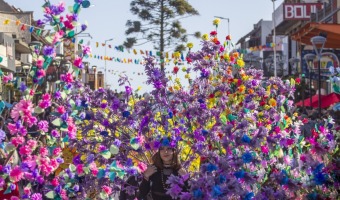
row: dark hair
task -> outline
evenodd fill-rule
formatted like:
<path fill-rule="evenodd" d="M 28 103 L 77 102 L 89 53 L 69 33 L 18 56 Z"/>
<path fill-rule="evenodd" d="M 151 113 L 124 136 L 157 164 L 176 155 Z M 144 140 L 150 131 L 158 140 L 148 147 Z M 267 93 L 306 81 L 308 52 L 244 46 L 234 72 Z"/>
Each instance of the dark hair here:
<path fill-rule="evenodd" d="M 176 148 L 172 148 L 173 152 L 173 157 L 171 166 L 173 170 L 177 170 L 181 169 L 181 166 L 178 155 L 178 152 Z M 163 169 L 164 167 L 163 162 L 160 155 L 160 149 L 153 155 L 152 160 L 154 165 L 159 169 Z"/>

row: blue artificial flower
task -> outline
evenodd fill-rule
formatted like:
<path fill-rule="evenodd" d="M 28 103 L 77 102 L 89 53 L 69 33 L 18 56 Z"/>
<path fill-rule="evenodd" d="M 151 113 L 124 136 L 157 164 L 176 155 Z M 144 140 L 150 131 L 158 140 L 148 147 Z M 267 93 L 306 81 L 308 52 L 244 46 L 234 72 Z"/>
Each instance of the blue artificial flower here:
<path fill-rule="evenodd" d="M 86 24 L 82 24 L 81 26 L 81 30 L 84 31 L 87 29 L 87 25 Z"/>
<path fill-rule="evenodd" d="M 242 140 L 242 142 L 249 144 L 251 142 L 251 138 L 247 135 L 245 135 L 247 134 L 243 135 Z"/>
<path fill-rule="evenodd" d="M 324 166 L 323 162 L 322 164 L 321 162 L 320 165 L 319 163 L 313 171 L 313 173 L 317 173 L 322 171 L 322 169 Z"/>
<path fill-rule="evenodd" d="M 211 193 L 212 197 L 215 198 L 216 198 L 222 194 L 222 193 L 221 189 L 219 185 L 215 185 L 213 188 L 212 192 Z"/>
<path fill-rule="evenodd" d="M 216 165 L 209 163 L 207 166 L 207 170 L 208 172 L 212 172 L 218 169 Z"/>
<path fill-rule="evenodd" d="M 108 132 L 106 131 L 101 131 L 100 134 L 101 135 L 105 137 L 109 136 L 108 135 Z"/>
<path fill-rule="evenodd" d="M 85 108 L 89 107 L 88 106 L 87 101 L 83 100 L 82 102 L 81 100 L 81 106 Z"/>
<path fill-rule="evenodd" d="M 252 192 L 250 192 L 245 195 L 244 200 L 249 200 L 253 199 L 254 195 L 254 193 Z"/>
<path fill-rule="evenodd" d="M 319 195 L 315 192 L 308 194 L 307 197 L 308 200 L 316 200 L 318 196 Z"/>
<path fill-rule="evenodd" d="M 198 99 L 198 102 L 201 103 L 205 103 L 203 99 Z"/>
<path fill-rule="evenodd" d="M 314 173 L 314 180 L 316 185 L 321 185 L 325 183 L 327 181 L 328 177 L 327 175 L 320 172 L 316 172 L 318 173 Z"/>
<path fill-rule="evenodd" d="M 235 177 L 238 178 L 244 178 L 245 174 L 245 171 L 243 170 L 239 171 L 238 171 L 234 173 Z"/>
<path fill-rule="evenodd" d="M 219 178 L 219 183 L 221 183 L 221 184 L 226 182 L 226 176 L 222 175 L 220 175 Z"/>
<path fill-rule="evenodd" d="M 166 147 L 170 146 L 170 142 L 168 138 L 164 138 L 163 137 L 161 146 L 166 146 Z"/>
<path fill-rule="evenodd" d="M 124 111 L 123 113 L 123 117 L 128 118 L 130 116 L 130 112 L 128 111 Z"/>
<path fill-rule="evenodd" d="M 252 154 L 250 152 L 246 152 L 242 155 L 242 159 L 244 163 L 248 163 L 252 162 L 253 158 Z"/>
<path fill-rule="evenodd" d="M 207 130 L 203 129 L 201 132 L 203 136 L 206 136 L 209 132 Z"/>
<path fill-rule="evenodd" d="M 280 181 L 281 186 L 282 185 L 286 185 L 287 184 L 289 180 L 287 172 L 284 170 L 282 170 L 281 173 L 282 179 Z"/>
<path fill-rule="evenodd" d="M 203 197 L 203 192 L 199 189 L 197 189 L 193 191 L 194 200 L 195 199 L 199 199 Z"/>
<path fill-rule="evenodd" d="M 26 92 L 24 91 L 28 88 L 27 87 L 24 82 L 21 82 L 20 87 L 20 91 L 22 92 Z"/>
<path fill-rule="evenodd" d="M 86 113 L 85 118 L 85 120 L 91 120 L 91 115 L 88 113 Z"/>
<path fill-rule="evenodd" d="M 171 111 L 168 113 L 169 115 L 170 120 L 172 117 L 173 119 L 173 113 Z"/>

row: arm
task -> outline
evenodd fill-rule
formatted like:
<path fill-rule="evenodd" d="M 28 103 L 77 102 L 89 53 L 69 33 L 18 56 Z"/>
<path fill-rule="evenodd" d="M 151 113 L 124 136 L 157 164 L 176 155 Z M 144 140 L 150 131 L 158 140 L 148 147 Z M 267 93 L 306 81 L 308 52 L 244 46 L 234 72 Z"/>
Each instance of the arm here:
<path fill-rule="evenodd" d="M 139 199 L 146 199 L 147 194 L 150 192 L 150 178 L 157 170 L 158 169 L 154 166 L 152 165 L 151 164 L 143 174 L 143 178 L 142 182 L 139 187 Z"/>
<path fill-rule="evenodd" d="M 137 199 L 142 200 L 146 200 L 146 197 L 150 190 L 150 180 L 146 180 L 144 177 L 139 187 L 139 198 Z"/>

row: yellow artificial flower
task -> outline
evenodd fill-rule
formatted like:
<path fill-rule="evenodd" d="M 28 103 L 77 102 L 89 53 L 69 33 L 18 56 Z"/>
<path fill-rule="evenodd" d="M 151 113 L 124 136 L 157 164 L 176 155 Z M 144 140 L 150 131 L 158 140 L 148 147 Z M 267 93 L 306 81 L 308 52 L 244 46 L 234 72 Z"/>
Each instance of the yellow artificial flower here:
<path fill-rule="evenodd" d="M 204 41 L 208 41 L 209 39 L 209 35 L 208 34 L 204 34 L 203 33 L 202 38 Z"/>
<path fill-rule="evenodd" d="M 271 107 L 276 107 L 277 103 L 275 99 L 271 98 L 268 102 Z"/>
<path fill-rule="evenodd" d="M 220 23 L 220 19 L 219 18 L 215 18 L 213 21 L 213 25 L 218 26 Z"/>
<path fill-rule="evenodd" d="M 177 91 L 181 89 L 182 88 L 178 85 L 174 85 L 174 89 L 177 90 Z"/>
<path fill-rule="evenodd" d="M 182 71 L 185 72 L 186 72 L 187 68 L 186 67 L 182 67 Z"/>
<path fill-rule="evenodd" d="M 193 43 L 189 42 L 191 43 L 187 43 L 187 47 L 190 49 L 193 48 Z"/>
<path fill-rule="evenodd" d="M 181 54 L 180 52 L 174 52 L 174 57 L 176 58 L 180 58 Z"/>
<path fill-rule="evenodd" d="M 241 59 L 237 59 L 237 65 L 240 67 L 244 67 L 245 66 L 245 62 Z"/>
<path fill-rule="evenodd" d="M 190 74 L 186 74 L 185 77 L 186 79 L 190 79 Z"/>
<path fill-rule="evenodd" d="M 168 76 L 168 78 L 171 82 L 172 79 L 172 76 L 170 76 L 172 75 Z"/>
<path fill-rule="evenodd" d="M 175 77 L 175 82 L 179 84 L 180 83 L 180 79 L 177 77 L 176 79 Z"/>
<path fill-rule="evenodd" d="M 138 86 L 137 91 L 139 91 L 143 88 L 141 86 Z"/>

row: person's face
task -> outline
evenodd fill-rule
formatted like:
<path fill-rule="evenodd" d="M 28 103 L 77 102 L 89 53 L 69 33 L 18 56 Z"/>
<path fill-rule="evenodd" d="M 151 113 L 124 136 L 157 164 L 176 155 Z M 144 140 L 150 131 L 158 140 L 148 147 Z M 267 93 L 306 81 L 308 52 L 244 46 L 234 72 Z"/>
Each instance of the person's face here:
<path fill-rule="evenodd" d="M 174 149 L 170 147 L 169 147 L 164 146 L 160 147 L 160 156 L 164 164 L 171 164 L 173 160 Z"/>

